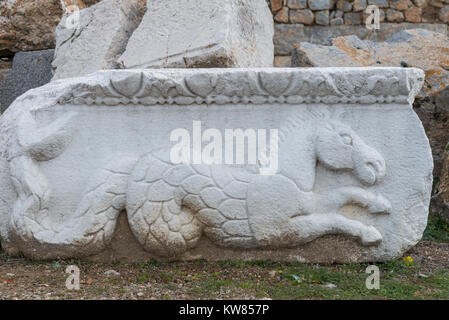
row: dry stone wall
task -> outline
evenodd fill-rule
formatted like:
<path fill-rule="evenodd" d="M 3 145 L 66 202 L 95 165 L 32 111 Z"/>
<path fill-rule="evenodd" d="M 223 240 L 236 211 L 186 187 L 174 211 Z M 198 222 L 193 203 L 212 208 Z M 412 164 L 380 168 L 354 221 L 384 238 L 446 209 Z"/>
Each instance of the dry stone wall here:
<path fill-rule="evenodd" d="M 364 23 L 364 11 L 370 5 L 376 5 L 380 10 L 380 22 L 384 21 L 398 23 L 402 22 L 419 23 L 449 23 L 449 0 L 270 0 L 270 4 L 276 23 L 285 24 L 324 25 L 360 25 Z"/>

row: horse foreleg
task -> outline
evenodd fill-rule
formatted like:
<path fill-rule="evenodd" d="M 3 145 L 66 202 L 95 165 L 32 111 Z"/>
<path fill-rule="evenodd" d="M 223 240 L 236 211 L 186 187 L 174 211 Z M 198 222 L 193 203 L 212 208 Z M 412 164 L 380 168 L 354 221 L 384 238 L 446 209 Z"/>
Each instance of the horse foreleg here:
<path fill-rule="evenodd" d="M 349 204 L 354 204 L 366 208 L 371 213 L 391 213 L 391 204 L 386 198 L 379 194 L 375 194 L 369 191 L 355 187 L 343 187 L 330 190 L 316 196 L 316 213 L 323 213 L 334 212 L 342 207 Z"/>
<path fill-rule="evenodd" d="M 362 244 L 366 246 L 379 244 L 382 240 L 382 236 L 376 228 L 372 226 L 368 226 L 358 221 L 350 219 L 338 214 L 315 214 L 315 215 L 296 217 L 291 219 L 291 223 L 294 224 L 295 228 L 298 232 L 297 239 L 299 243 L 305 243 L 328 234 L 340 234 L 349 235 L 358 238 Z"/>

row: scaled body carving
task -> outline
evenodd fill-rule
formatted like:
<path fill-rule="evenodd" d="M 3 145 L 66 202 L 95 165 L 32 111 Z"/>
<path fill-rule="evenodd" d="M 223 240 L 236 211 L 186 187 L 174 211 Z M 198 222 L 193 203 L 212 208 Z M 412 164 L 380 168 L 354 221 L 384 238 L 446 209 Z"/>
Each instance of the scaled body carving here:
<path fill-rule="evenodd" d="M 100 253 L 108 247 L 113 238 L 119 213 L 126 211 L 130 229 L 142 247 L 155 256 L 178 259 L 197 247 L 200 240 L 205 237 L 218 247 L 239 251 L 296 248 L 327 235 L 339 234 L 356 239 L 367 250 L 384 250 L 389 247 L 390 235 L 376 222 L 404 210 L 392 204 L 391 194 L 382 191 L 382 186 L 396 166 L 389 166 L 381 151 L 372 146 L 344 121 L 350 112 L 330 106 L 304 106 L 281 121 L 280 164 L 278 173 L 272 176 L 260 175 L 258 166 L 231 167 L 224 165 L 207 165 L 171 164 L 167 147 L 156 140 L 149 149 L 142 148 L 124 152 L 120 148 L 107 154 L 96 165 L 95 158 L 90 159 L 89 180 L 84 179 L 82 190 L 73 200 L 73 212 L 58 204 L 57 189 L 52 186 L 54 179 L 52 170 L 61 165 L 58 158 L 80 151 L 76 137 L 81 134 L 78 128 L 86 108 L 70 108 L 70 101 L 87 90 L 91 102 L 102 104 L 107 87 L 117 92 L 131 90 L 135 94 L 125 99 L 143 99 L 136 92 L 149 89 L 141 81 L 158 82 L 161 78 L 135 73 L 112 72 L 106 79 L 116 75 L 122 80 L 118 83 L 111 81 L 104 87 L 89 80 L 82 86 L 78 87 L 83 80 L 72 80 L 74 84 L 59 82 L 49 85 L 73 88 L 54 95 L 54 87 L 41 94 L 62 103 L 71 110 L 56 114 L 42 122 L 47 106 L 32 107 L 25 112 L 11 111 L 2 119 L 1 130 L 10 138 L 2 141 L 2 172 L 0 231 L 9 251 L 20 250 L 31 256 L 58 257 L 79 257 Z M 332 181 L 332 177 L 319 178 L 318 166 L 341 178 L 344 183 L 322 183 Z M 206 79 L 216 78 L 214 90 L 226 80 L 218 71 L 206 72 Z M 183 91 L 170 70 L 162 81 L 171 83 L 170 88 Z M 356 206 L 363 212 L 359 218 L 346 215 L 345 208 L 349 206 Z M 73 175 L 77 167 L 61 169 Z M 18 102 L 27 105 L 27 97 L 22 97 Z M 200 98 L 207 104 L 209 93 Z M 322 79 L 336 79 L 332 73 Z M 399 74 L 396 78 L 399 88 L 402 84 Z M 97 100 L 90 88 L 96 88 Z M 286 75 L 293 79 L 301 74 Z M 84 151 L 89 154 L 89 146 L 84 146 Z M 341 92 L 337 84 L 334 92 Z M 190 71 L 186 79 L 192 79 Z"/>

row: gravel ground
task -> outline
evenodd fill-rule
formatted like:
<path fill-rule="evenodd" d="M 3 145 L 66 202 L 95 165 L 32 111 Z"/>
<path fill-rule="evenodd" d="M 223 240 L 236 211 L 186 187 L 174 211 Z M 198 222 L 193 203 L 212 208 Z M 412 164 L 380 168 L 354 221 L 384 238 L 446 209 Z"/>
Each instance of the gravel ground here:
<path fill-rule="evenodd" d="M 0 258 L 0 299 L 178 299 L 240 299 L 331 298 L 356 298 L 366 293 L 360 289 L 355 290 L 347 288 L 361 287 L 367 275 L 363 275 L 366 265 L 325 266 L 275 263 L 271 262 L 254 262 L 250 263 L 241 261 L 212 263 L 201 261 L 177 263 L 159 263 L 152 261 L 146 263 L 124 264 L 102 264 L 78 261 L 31 261 L 21 258 L 12 258 L 2 254 Z M 440 272 L 445 272 L 445 278 L 439 278 L 438 286 L 426 290 L 430 293 L 422 298 L 445 297 L 444 288 L 449 278 L 449 243 L 438 243 L 423 241 L 404 256 L 412 256 L 415 271 L 397 275 L 398 281 L 411 280 L 412 282 L 421 281 L 421 286 L 427 280 L 421 278 L 431 276 Z M 68 276 L 65 272 L 68 265 L 77 265 L 80 269 L 80 290 L 69 291 L 64 284 Z M 397 297 L 395 292 L 386 290 L 381 296 L 377 293 L 371 297 L 376 298 Z M 334 283 L 340 288 L 332 296 L 332 286 L 325 282 L 330 279 L 335 279 Z M 296 281 L 304 283 L 300 286 L 292 281 L 291 275 L 295 273 L 301 275 Z M 412 299 L 420 291 L 410 287 Z M 396 270 L 402 260 L 390 265 Z M 354 277 L 348 280 L 347 275 L 352 273 Z M 388 270 L 388 263 L 381 270 Z"/>

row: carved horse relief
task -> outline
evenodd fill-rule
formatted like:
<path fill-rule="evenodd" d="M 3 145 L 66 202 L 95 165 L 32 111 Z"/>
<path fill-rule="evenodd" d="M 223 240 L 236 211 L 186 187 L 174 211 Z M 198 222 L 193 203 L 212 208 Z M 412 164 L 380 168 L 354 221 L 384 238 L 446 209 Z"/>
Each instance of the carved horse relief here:
<path fill-rule="evenodd" d="M 73 113 L 39 130 L 30 115 L 23 117 L 19 124 L 18 139 L 23 151 L 9 160 L 12 181 L 18 196 L 13 205 L 10 222 L 16 234 L 25 242 L 32 238 L 37 242 L 69 246 L 71 254 L 100 252 L 112 240 L 119 212 L 126 210 L 130 227 L 140 244 L 148 251 L 160 256 L 176 257 L 195 247 L 203 234 L 219 246 L 241 249 L 259 248 L 294 247 L 327 234 L 345 234 L 358 238 L 363 245 L 378 245 L 383 237 L 376 228 L 345 217 L 336 211 L 348 203 L 365 207 L 371 214 L 389 213 L 392 207 L 385 198 L 358 187 L 344 187 L 317 194 L 313 191 L 317 162 L 331 169 L 351 171 L 364 185 L 372 185 L 379 182 L 385 174 L 385 161 L 377 151 L 367 145 L 351 128 L 330 117 L 312 117 L 306 120 L 297 119 L 289 123 L 281 133 L 280 152 L 289 156 L 281 160 L 281 172 L 273 176 L 262 176 L 248 170 L 212 165 L 174 165 L 167 159 L 154 153 L 143 155 L 119 155 L 110 160 L 110 164 L 96 174 L 83 196 L 76 212 L 71 218 L 56 226 L 48 214 L 48 203 L 51 192 L 47 180 L 39 170 L 38 161 L 46 161 L 58 156 L 70 143 L 73 127 L 70 123 Z M 288 147 L 289 153 L 281 152 Z"/>
<path fill-rule="evenodd" d="M 87 256 L 111 249 L 119 215 L 125 211 L 131 232 L 142 248 L 153 256 L 184 259 L 210 252 L 207 242 L 199 243 L 203 236 L 215 245 L 229 250 L 217 250 L 217 256 L 227 258 L 229 253 L 245 258 L 253 253 L 270 258 L 269 252 L 279 252 L 281 258 L 289 259 L 291 253 L 315 261 L 330 260 L 353 261 L 340 253 L 318 252 L 317 260 L 313 246 L 301 246 L 323 236 L 337 234 L 356 239 L 364 249 L 345 241 L 344 246 L 358 250 L 361 254 L 357 261 L 384 261 L 398 256 L 420 239 L 425 226 L 431 189 L 432 167 L 431 151 L 424 130 L 409 104 L 423 83 L 424 73 L 413 68 L 311 69 L 162 70 L 106 71 L 87 77 L 54 82 L 34 90 L 18 99 L 0 118 L 0 232 L 3 247 L 10 253 L 20 250 L 30 257 L 45 258 Z M 185 125 L 185 115 L 204 115 L 207 127 L 216 122 L 219 127 L 229 123 L 216 118 L 209 111 L 225 115 L 241 124 L 250 116 L 249 123 L 267 123 L 274 127 L 270 112 L 279 112 L 279 127 L 278 172 L 270 176 L 260 174 L 266 164 L 242 166 L 172 164 L 169 149 L 157 150 L 168 129 Z M 357 133 L 338 112 L 347 112 L 367 128 Z M 116 126 L 124 123 L 116 138 L 108 139 Z M 174 122 L 159 128 L 157 121 L 168 118 Z M 375 142 L 386 141 L 381 153 L 376 148 Z M 235 116 L 246 104 L 242 119 Z M 88 160 L 78 165 L 81 153 Z M 400 141 L 414 141 L 408 146 L 403 146 Z M 374 123 L 384 126 L 377 131 Z M 319 243 L 328 245 L 329 238 Z M 127 142 L 137 134 L 138 139 Z"/>

